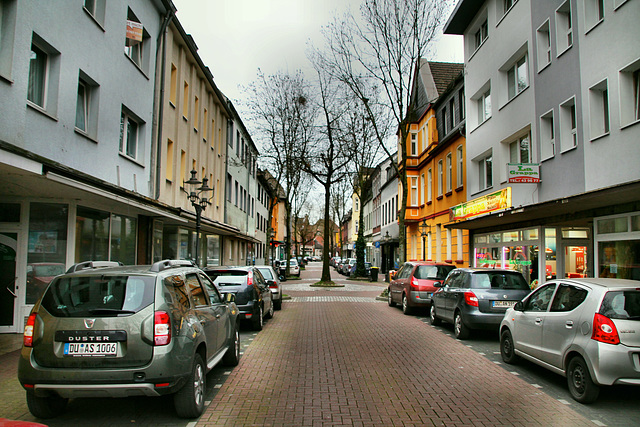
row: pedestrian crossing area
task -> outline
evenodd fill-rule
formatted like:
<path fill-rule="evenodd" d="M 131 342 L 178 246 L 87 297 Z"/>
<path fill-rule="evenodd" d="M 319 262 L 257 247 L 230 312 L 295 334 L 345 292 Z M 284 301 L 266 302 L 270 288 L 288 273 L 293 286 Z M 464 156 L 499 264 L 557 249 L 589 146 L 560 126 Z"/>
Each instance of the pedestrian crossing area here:
<path fill-rule="evenodd" d="M 307 296 L 303 297 L 293 297 L 289 300 L 285 300 L 284 302 L 312 303 L 317 302 L 338 302 L 361 303 L 371 303 L 382 302 L 384 301 L 379 301 L 372 297 L 364 297 L 342 296 Z"/>

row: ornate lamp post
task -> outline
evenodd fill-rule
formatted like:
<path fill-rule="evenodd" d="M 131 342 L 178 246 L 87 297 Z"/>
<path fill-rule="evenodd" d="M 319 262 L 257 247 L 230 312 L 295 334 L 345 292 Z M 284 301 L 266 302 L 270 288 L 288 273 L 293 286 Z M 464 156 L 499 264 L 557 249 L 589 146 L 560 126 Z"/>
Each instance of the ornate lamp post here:
<path fill-rule="evenodd" d="M 421 233 L 422 241 L 422 245 L 423 261 L 425 261 L 425 240 L 427 235 L 427 231 L 426 231 L 428 228 L 430 233 L 430 225 L 426 224 L 426 219 L 423 219 L 422 223 L 419 226 Z"/>
<path fill-rule="evenodd" d="M 199 242 L 201 226 L 201 219 L 202 213 L 209 204 L 210 206 L 210 198 L 206 196 L 206 192 L 213 191 L 213 188 L 209 187 L 207 178 L 203 178 L 203 180 L 199 181 L 196 176 L 197 174 L 196 170 L 192 170 L 190 179 L 183 183 L 183 187 L 189 186 L 189 191 L 185 190 L 188 195 L 187 197 L 196 211 L 196 237 L 195 260 L 196 265 L 199 265 Z"/>

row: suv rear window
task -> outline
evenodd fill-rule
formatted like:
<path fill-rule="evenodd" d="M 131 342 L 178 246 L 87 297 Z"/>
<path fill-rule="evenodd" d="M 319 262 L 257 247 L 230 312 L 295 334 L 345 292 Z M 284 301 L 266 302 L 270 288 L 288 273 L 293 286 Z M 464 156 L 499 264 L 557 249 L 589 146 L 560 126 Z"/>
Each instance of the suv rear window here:
<path fill-rule="evenodd" d="M 274 278 L 269 268 L 258 268 L 258 269 L 262 274 L 266 280 L 274 280 Z"/>
<path fill-rule="evenodd" d="M 530 290 L 530 288 L 523 276 L 518 273 L 492 272 L 484 272 L 472 274 L 471 288 L 480 289 L 492 289 L 515 290 Z"/>
<path fill-rule="evenodd" d="M 640 320 L 640 291 L 632 290 L 634 291 L 615 291 L 607 292 L 603 300 L 599 313 L 611 319 L 627 319 Z"/>
<path fill-rule="evenodd" d="M 135 314 L 154 302 L 155 277 L 117 275 L 115 276 L 94 276 L 64 277 L 54 280 L 49 287 L 42 299 L 42 306 L 54 316 L 59 317 L 114 316 Z"/>
<path fill-rule="evenodd" d="M 455 268 L 454 266 L 435 266 L 421 265 L 415 270 L 414 277 L 418 279 L 445 279 L 451 270 Z"/>

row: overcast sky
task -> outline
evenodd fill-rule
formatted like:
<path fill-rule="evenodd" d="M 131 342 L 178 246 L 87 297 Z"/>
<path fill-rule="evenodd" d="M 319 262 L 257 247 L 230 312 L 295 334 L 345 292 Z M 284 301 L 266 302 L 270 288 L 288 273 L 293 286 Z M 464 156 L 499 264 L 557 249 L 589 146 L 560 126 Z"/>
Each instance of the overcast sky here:
<path fill-rule="evenodd" d="M 178 10 L 177 15 L 186 32 L 192 35 L 199 49 L 199 54 L 205 64 L 209 67 L 220 90 L 234 102 L 244 98 L 241 86 L 245 87 L 255 80 L 258 68 L 268 75 L 281 70 L 293 72 L 298 69 L 304 69 L 309 66 L 305 54 L 309 40 L 318 48 L 324 45 L 321 29 L 348 8 L 357 15 L 361 0 L 176 0 L 172 0 Z M 436 56 L 428 59 L 446 62 L 463 62 L 462 36 L 442 36 L 439 40 Z"/>

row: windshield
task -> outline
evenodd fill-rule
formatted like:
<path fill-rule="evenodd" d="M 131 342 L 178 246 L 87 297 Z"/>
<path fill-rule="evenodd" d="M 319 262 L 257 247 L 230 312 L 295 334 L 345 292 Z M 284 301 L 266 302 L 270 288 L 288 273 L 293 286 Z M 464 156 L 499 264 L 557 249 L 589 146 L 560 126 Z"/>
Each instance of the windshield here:
<path fill-rule="evenodd" d="M 101 276 L 65 277 L 53 281 L 43 297 L 42 305 L 48 312 L 57 317 L 85 317 L 93 314 L 108 315 L 131 314 L 139 311 L 154 302 L 155 277 L 148 277 L 119 275 L 120 276 Z"/>
<path fill-rule="evenodd" d="M 430 266 L 422 265 L 417 268 L 413 276 L 418 279 L 444 280 L 450 271 L 454 269 L 454 266 Z"/>
<path fill-rule="evenodd" d="M 603 300 L 599 313 L 611 319 L 625 319 L 640 320 L 640 291 L 633 290 L 631 291 L 615 291 L 607 292 Z"/>
<path fill-rule="evenodd" d="M 480 289 L 491 289 L 514 290 L 525 290 L 530 291 L 530 288 L 523 276 L 520 273 L 512 272 L 514 273 L 497 271 L 495 272 L 491 271 L 491 272 L 472 273 L 471 288 Z"/>

